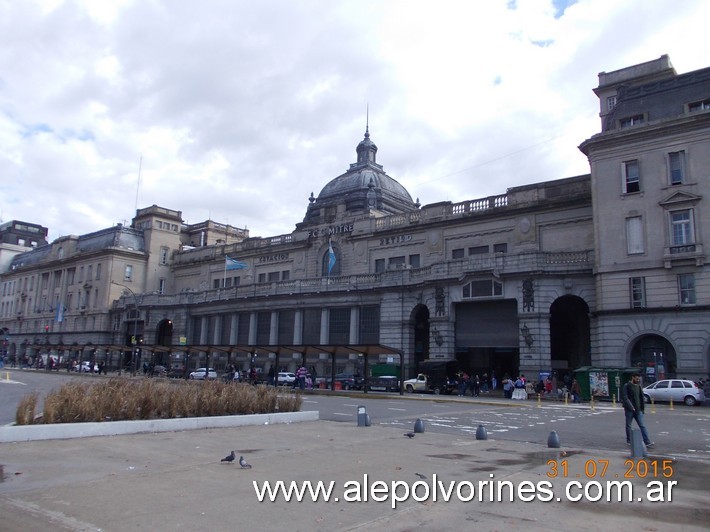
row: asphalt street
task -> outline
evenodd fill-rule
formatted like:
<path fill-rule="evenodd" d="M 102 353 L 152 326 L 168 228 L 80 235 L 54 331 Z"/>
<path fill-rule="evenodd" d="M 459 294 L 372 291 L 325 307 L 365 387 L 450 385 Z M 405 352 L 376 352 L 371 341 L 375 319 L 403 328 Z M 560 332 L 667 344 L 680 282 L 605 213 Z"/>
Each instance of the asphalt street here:
<path fill-rule="evenodd" d="M 348 396 L 305 396 L 303 410 L 318 410 L 322 419 L 351 423 L 359 406 L 365 406 L 373 424 L 411 430 L 417 418 L 424 420 L 427 431 L 452 435 L 474 437 L 479 425 L 484 425 L 488 433 L 499 439 L 518 442 L 545 443 L 551 431 L 556 431 L 563 442 L 569 445 L 619 451 L 626 450 L 623 407 L 607 403 L 596 403 L 593 409 L 589 403 L 577 405 L 554 401 L 536 401 L 514 402 L 493 397 L 465 398 L 438 396 L 381 396 L 372 399 L 352 394 Z M 658 448 L 675 455 L 710 460 L 710 409 L 706 407 L 689 407 L 679 404 L 672 409 L 667 405 L 648 406 L 645 417 L 647 427 Z"/>
<path fill-rule="evenodd" d="M 545 443 L 551 431 L 556 431 L 563 444 L 625 452 L 624 416 L 622 406 L 602 403 L 574 405 L 556 401 L 509 401 L 496 394 L 485 394 L 478 398 L 413 394 L 364 394 L 360 392 L 310 393 L 306 392 L 302 410 L 317 410 L 322 420 L 353 423 L 359 406 L 365 406 L 373 424 L 410 431 L 415 421 L 420 418 L 425 422 L 427 431 L 455 436 L 474 437 L 479 425 L 484 425 L 488 433 L 497 438 L 515 442 Z M 668 404 L 647 406 L 646 421 L 649 431 L 659 450 L 679 456 L 710 460 L 710 406 L 707 400 L 705 405 L 693 407 L 676 404 L 672 410 Z M 104 376 L 69 374 L 65 372 L 51 373 L 33 370 L 6 370 L 0 372 L 0 425 L 14 423 L 17 402 L 27 393 L 36 392 L 41 396 L 70 379 L 100 379 Z"/>

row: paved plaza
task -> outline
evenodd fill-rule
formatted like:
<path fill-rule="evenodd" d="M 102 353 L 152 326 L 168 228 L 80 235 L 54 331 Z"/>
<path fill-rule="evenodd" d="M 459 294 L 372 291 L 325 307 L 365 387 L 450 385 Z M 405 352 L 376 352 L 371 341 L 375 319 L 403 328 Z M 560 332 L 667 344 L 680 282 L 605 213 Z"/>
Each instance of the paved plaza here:
<path fill-rule="evenodd" d="M 407 438 L 400 429 L 380 426 L 359 427 L 354 418 L 353 423 L 322 421 L 40 441 L 0 444 L 0 461 L 3 471 L 0 489 L 0 529 L 7 531 L 62 530 L 70 531 L 179 530 L 228 531 L 250 529 L 302 531 L 333 530 L 385 530 L 389 531 L 473 529 L 480 530 L 586 530 L 613 529 L 638 530 L 706 530 L 710 517 L 707 481 L 710 476 L 710 463 L 650 455 L 642 470 L 624 453 L 548 446 L 427 432 Z M 455 490 L 447 503 L 443 495 L 424 497 L 427 486 L 464 486 L 459 495 L 469 497 L 466 486 L 489 481 L 509 481 L 517 490 L 526 480 L 529 486 L 550 481 L 551 495 L 525 502 L 516 494 L 514 502 L 491 502 L 487 492 L 483 500 L 460 501 Z M 339 501 L 294 501 L 259 502 L 253 483 L 288 481 L 334 482 L 333 495 Z M 571 495 L 583 495 L 583 486 L 591 481 L 624 480 L 632 469 L 633 502 L 568 502 L 564 485 L 579 482 Z M 378 481 L 387 487 L 399 482 L 396 492 L 401 496 L 408 485 L 416 496 L 392 505 L 392 496 L 376 503 L 371 487 Z M 642 502 L 648 481 L 673 482 L 670 502 Z M 250 470 L 220 460 L 233 449 L 253 466 Z M 359 502 L 346 502 L 345 491 L 357 481 L 362 488 Z M 350 491 L 348 501 L 358 496 Z"/>

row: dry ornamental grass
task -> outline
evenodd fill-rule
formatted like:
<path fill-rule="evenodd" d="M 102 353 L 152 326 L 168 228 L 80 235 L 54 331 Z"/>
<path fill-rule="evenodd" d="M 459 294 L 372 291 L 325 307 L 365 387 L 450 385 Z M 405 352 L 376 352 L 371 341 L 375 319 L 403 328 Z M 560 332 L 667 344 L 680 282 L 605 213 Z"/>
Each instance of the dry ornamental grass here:
<path fill-rule="evenodd" d="M 40 416 L 35 415 L 39 396 L 34 393 L 23 398 L 19 403 L 16 415 L 16 425 L 89 422 L 123 420 L 167 419 L 176 418 L 252 414 L 299 411 L 302 403 L 302 395 L 263 385 L 253 386 L 248 384 L 226 383 L 215 381 L 196 382 L 166 381 L 148 379 L 139 381 L 116 378 L 98 383 L 67 383 L 58 390 L 48 394 L 44 401 L 44 410 Z"/>

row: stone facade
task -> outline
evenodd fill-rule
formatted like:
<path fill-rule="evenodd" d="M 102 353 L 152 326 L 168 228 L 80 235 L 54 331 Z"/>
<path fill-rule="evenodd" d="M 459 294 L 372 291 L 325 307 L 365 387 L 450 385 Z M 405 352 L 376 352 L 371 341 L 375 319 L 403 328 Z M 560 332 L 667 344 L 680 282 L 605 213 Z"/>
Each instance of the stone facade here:
<path fill-rule="evenodd" d="M 708 280 L 701 235 L 710 233 L 702 199 L 710 178 L 710 103 L 706 70 L 678 77 L 666 58 L 600 76 L 602 131 L 579 146 L 590 159 L 591 174 L 511 188 L 500 195 L 463 201 L 421 205 L 375 161 L 378 150 L 368 131 L 356 148 L 357 161 L 308 199 L 305 216 L 291 234 L 250 238 L 247 231 L 211 222 L 187 226 L 179 212 L 156 206 L 138 210 L 130 228 L 119 226 L 80 237 L 68 237 L 16 256 L 2 278 L 0 325 L 8 330 L 8 353 L 26 356 L 55 352 L 65 357 L 96 357 L 118 367 L 130 360 L 134 336 L 142 359 L 177 367 L 255 365 L 264 371 L 277 364 L 274 352 L 289 346 L 313 346 L 305 362 L 322 376 L 330 358 L 317 352 L 317 346 L 380 345 L 403 352 L 404 375 L 414 373 L 418 362 L 427 358 L 456 359 L 469 373 L 529 374 L 553 370 L 563 374 L 583 366 L 622 367 L 632 365 L 695 378 L 708 373 Z M 337 359 L 338 371 L 358 372 L 363 370 L 360 353 L 352 352 Z M 278 367 L 292 371 L 301 361 L 301 353 L 279 354 Z M 377 362 L 394 362 L 385 349 Z M 58 322 L 59 303 L 67 306 Z M 639 99 L 650 107 L 640 111 Z"/>
<path fill-rule="evenodd" d="M 610 73 L 600 73 L 598 90 L 603 130 L 579 146 L 590 160 L 595 224 L 595 267 L 598 299 L 596 313 L 593 358 L 601 364 L 619 364 L 644 367 L 650 377 L 657 372 L 687 377 L 707 376 L 709 366 L 710 334 L 706 325 L 710 316 L 710 274 L 706 265 L 703 240 L 710 232 L 710 219 L 706 195 L 710 187 L 710 67 L 678 76 L 666 55 L 656 60 Z"/>

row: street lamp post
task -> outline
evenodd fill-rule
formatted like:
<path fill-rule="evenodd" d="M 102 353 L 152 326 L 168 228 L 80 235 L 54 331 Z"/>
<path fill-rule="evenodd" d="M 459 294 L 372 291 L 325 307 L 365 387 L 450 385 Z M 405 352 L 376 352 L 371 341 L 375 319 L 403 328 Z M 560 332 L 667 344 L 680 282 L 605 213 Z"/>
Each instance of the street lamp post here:
<path fill-rule="evenodd" d="M 136 355 L 137 337 L 137 333 L 139 310 L 137 297 L 130 287 L 112 280 L 111 283 L 122 287 L 128 291 L 131 295 L 133 297 L 136 315 L 134 316 L 133 327 L 133 334 L 131 338 L 131 344 L 132 348 L 131 353 L 132 354 L 131 361 L 132 376 L 135 376 L 137 359 Z M 119 367 L 119 371 L 122 363 Z"/>

